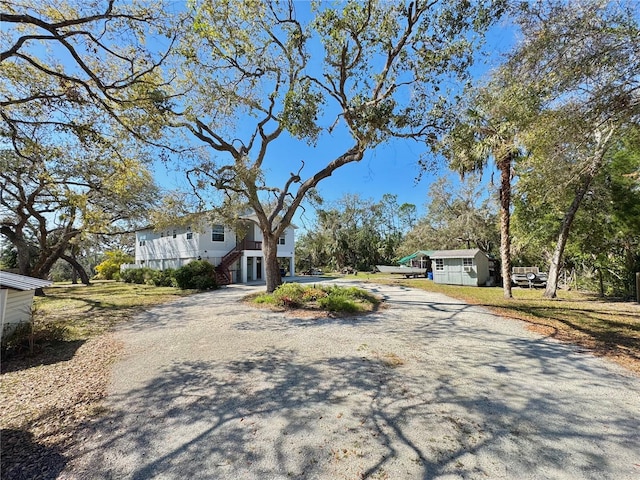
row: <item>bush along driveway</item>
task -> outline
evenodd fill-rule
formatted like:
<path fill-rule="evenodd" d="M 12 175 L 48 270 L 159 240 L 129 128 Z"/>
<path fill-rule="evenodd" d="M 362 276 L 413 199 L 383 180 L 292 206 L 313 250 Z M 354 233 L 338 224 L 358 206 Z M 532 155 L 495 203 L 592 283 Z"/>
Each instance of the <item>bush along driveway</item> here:
<path fill-rule="evenodd" d="M 104 413 L 85 426 L 72 459 L 60 478 L 325 479 L 430 479 L 434 478 L 631 479 L 640 477 L 640 378 L 587 352 L 528 331 L 522 323 L 499 317 L 445 296 L 404 287 L 360 285 L 385 298 L 385 307 L 365 316 L 330 318 L 271 311 L 248 306 L 240 300 L 254 289 L 241 285 L 185 298 L 151 309 L 117 332 L 126 352 L 115 366 Z"/>

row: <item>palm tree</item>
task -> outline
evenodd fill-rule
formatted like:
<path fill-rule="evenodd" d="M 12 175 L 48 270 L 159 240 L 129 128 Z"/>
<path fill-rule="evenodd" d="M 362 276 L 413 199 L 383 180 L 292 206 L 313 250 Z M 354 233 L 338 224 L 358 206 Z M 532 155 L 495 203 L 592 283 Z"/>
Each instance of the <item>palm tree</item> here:
<path fill-rule="evenodd" d="M 511 254 L 510 217 L 512 166 L 522 152 L 518 139 L 518 133 L 532 110 L 532 100 L 536 99 L 523 90 L 495 76 L 492 82 L 486 86 L 470 92 L 466 99 L 467 103 L 465 111 L 457 118 L 452 128 L 443 140 L 443 152 L 448 159 L 450 168 L 462 175 L 473 172 L 482 172 L 492 159 L 500 173 L 500 186 L 499 191 L 501 244 L 500 248 L 504 298 L 512 298 L 511 283 Z"/>

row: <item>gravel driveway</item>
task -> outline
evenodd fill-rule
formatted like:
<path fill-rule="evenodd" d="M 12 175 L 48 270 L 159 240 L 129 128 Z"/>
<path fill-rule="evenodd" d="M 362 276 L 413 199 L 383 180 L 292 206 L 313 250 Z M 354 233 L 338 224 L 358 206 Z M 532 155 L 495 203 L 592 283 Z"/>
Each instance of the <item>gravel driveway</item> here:
<path fill-rule="evenodd" d="M 387 308 L 360 318 L 308 319 L 248 307 L 239 300 L 256 287 L 236 286 L 188 297 L 150 310 L 118 333 L 126 344 L 126 355 L 115 367 L 105 413 L 86 430 L 81 450 L 61 478 L 168 479 L 551 479 L 640 479 L 640 379 L 617 366 L 578 349 L 531 333 L 519 321 L 507 320 L 446 296 L 402 287 L 365 285 L 386 298 Z"/>

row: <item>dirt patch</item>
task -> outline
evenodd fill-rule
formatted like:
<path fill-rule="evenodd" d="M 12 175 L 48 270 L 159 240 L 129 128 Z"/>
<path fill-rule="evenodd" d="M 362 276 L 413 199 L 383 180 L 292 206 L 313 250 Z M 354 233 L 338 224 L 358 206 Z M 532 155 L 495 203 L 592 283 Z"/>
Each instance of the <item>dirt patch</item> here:
<path fill-rule="evenodd" d="M 69 358 L 59 354 L 65 347 L 57 348 L 53 345 L 35 357 L 28 357 L 3 362 L 2 383 L 0 389 L 3 400 L 3 412 L 0 422 L 2 433 L 2 478 L 27 479 L 55 478 L 67 462 L 66 454 L 73 443 L 73 435 L 78 426 L 100 411 L 100 401 L 106 394 L 106 389 L 109 382 L 112 362 L 117 358 L 123 347 L 111 334 L 85 341 Z"/>

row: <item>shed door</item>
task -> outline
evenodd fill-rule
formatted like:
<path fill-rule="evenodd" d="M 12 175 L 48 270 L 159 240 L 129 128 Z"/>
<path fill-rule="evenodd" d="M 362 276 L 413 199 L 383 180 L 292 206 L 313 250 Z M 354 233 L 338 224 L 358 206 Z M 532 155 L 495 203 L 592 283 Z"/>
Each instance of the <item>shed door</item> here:
<path fill-rule="evenodd" d="M 449 276 L 451 284 L 458 285 L 463 285 L 463 264 L 462 266 L 463 260 L 460 258 L 450 258 Z"/>

